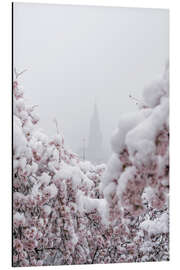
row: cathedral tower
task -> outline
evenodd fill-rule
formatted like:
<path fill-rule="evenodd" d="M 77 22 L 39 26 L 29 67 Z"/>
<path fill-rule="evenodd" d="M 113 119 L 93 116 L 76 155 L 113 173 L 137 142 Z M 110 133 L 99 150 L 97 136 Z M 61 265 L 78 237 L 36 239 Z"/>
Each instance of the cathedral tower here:
<path fill-rule="evenodd" d="M 99 113 L 98 112 L 97 104 L 95 102 L 92 117 L 90 121 L 89 136 L 88 140 L 87 153 L 87 160 L 91 160 L 90 161 L 95 163 L 95 164 L 103 162 L 103 156 L 102 135 L 100 127 Z"/>

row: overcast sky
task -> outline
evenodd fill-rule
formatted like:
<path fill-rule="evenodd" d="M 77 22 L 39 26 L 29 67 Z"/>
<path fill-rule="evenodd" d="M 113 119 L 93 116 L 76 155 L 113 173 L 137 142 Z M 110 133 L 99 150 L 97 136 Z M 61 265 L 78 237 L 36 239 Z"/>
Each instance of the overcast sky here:
<path fill-rule="evenodd" d="M 14 66 L 19 70 L 28 69 L 21 80 L 23 84 L 26 98 L 33 104 L 39 104 L 37 111 L 41 120 L 41 127 L 50 135 L 55 133 L 55 125 L 52 118 L 56 117 L 65 136 L 65 141 L 75 152 L 80 147 L 83 137 L 88 137 L 90 120 L 95 100 L 98 106 L 104 145 L 108 147 L 111 134 L 118 123 L 119 116 L 123 113 L 137 110 L 136 105 L 127 97 L 130 93 L 140 99 L 144 87 L 162 72 L 164 64 L 169 56 L 169 15 L 167 10 L 147 9 L 94 7 L 35 4 L 28 4 L 16 3 L 14 7 Z"/>

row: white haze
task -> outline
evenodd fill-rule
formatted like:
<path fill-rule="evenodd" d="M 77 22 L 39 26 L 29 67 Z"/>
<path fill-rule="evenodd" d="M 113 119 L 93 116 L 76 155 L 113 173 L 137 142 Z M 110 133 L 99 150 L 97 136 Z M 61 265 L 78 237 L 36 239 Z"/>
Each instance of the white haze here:
<path fill-rule="evenodd" d="M 109 142 L 113 129 L 117 126 L 119 117 L 122 113 L 137 110 L 135 103 L 129 99 L 129 93 L 140 99 L 144 86 L 161 74 L 164 64 L 169 56 L 169 15 L 168 10 L 125 8 L 116 8 L 58 5 L 14 3 L 14 66 L 19 70 L 28 69 L 21 79 L 27 99 L 34 104 L 38 104 L 37 112 L 41 120 L 40 126 L 50 135 L 56 132 L 53 118 L 56 117 L 65 136 L 65 142 L 76 152 L 82 144 L 82 137 L 88 138 L 90 120 L 95 100 L 98 107 L 104 145 L 108 150 L 110 146 Z"/>

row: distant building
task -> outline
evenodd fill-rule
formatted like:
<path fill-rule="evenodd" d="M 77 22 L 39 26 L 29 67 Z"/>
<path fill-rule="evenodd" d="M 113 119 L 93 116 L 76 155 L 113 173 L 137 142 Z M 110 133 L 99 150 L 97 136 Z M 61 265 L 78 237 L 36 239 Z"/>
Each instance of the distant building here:
<path fill-rule="evenodd" d="M 88 142 L 86 152 L 86 160 L 88 160 L 96 164 L 98 164 L 104 162 L 105 158 L 104 158 L 103 139 L 102 133 L 101 133 L 99 116 L 98 109 L 96 103 L 94 104 L 94 108 L 91 120 L 90 119 L 90 124 Z"/>

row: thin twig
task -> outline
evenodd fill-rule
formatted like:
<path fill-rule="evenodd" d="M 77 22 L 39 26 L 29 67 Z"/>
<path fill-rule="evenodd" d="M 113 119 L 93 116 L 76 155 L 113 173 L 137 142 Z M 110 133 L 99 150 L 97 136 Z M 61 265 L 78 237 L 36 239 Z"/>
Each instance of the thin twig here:
<path fill-rule="evenodd" d="M 57 134 L 60 134 L 58 123 L 56 118 L 54 118 L 54 121 L 56 126 Z"/>
<path fill-rule="evenodd" d="M 24 71 L 18 72 L 17 72 L 16 68 L 14 68 L 14 72 L 16 77 L 16 79 L 20 76 L 25 72 L 28 70 L 26 69 L 22 70 Z"/>
<path fill-rule="evenodd" d="M 141 104 L 145 109 L 147 106 L 147 105 L 141 101 L 134 97 L 130 94 L 129 93 L 129 98 L 130 98 L 136 102 L 136 106 L 137 105 Z"/>

